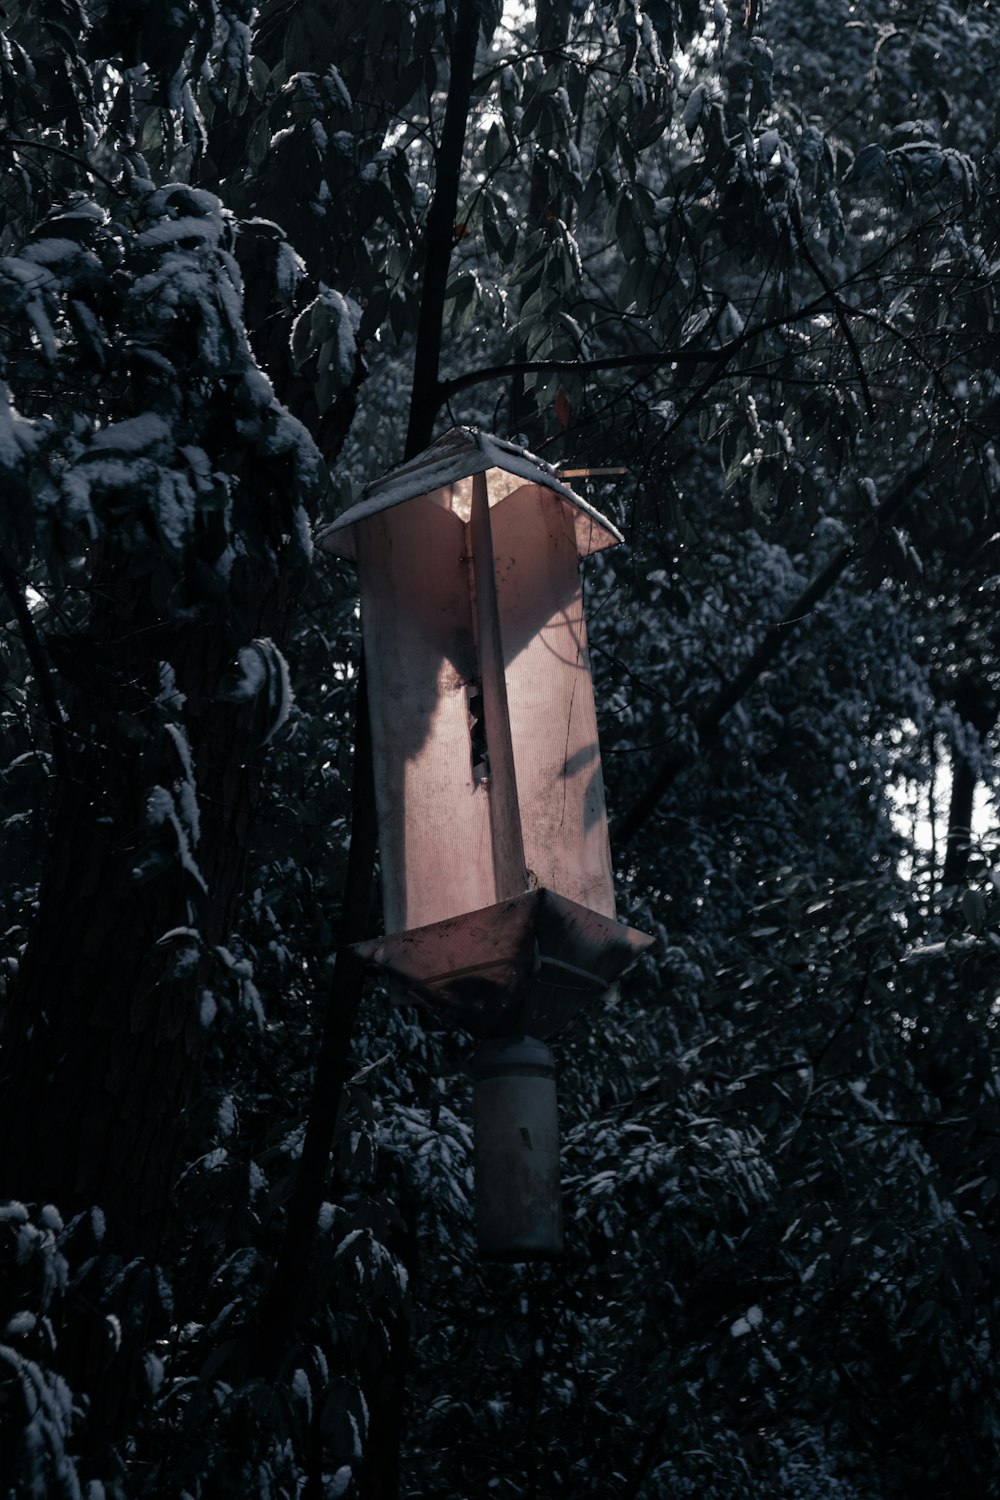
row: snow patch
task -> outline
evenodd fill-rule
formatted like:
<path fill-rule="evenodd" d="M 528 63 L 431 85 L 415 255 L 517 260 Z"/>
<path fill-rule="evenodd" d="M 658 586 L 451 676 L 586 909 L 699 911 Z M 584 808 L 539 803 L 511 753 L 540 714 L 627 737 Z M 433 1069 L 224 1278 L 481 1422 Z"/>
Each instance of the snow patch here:
<path fill-rule="evenodd" d="M 8 384 L 0 379 L 0 466 L 9 469 L 19 468 L 25 458 L 38 448 L 43 430 L 14 407 Z"/>
<path fill-rule="evenodd" d="M 206 895 L 208 887 L 194 857 L 189 831 L 178 809 L 173 795 L 161 786 L 154 786 L 147 797 L 146 809 L 149 823 L 155 827 L 169 822 L 174 832 L 177 843 L 177 852 L 182 865 Z"/>
<path fill-rule="evenodd" d="M 731 1324 L 730 1333 L 735 1338 L 742 1337 L 761 1325 L 764 1317 L 762 1310 L 759 1306 L 754 1305 L 747 1309 L 746 1313 Z"/>
<path fill-rule="evenodd" d="M 150 412 L 111 424 L 95 432 L 91 439 L 90 450 L 112 449 L 119 453 L 141 453 L 170 440 L 171 434 L 170 426 L 162 416 Z"/>
<path fill-rule="evenodd" d="M 6 1335 L 16 1337 L 25 1335 L 33 1331 L 37 1323 L 35 1314 L 27 1310 L 23 1310 L 14 1314 L 8 1322 L 4 1331 Z"/>

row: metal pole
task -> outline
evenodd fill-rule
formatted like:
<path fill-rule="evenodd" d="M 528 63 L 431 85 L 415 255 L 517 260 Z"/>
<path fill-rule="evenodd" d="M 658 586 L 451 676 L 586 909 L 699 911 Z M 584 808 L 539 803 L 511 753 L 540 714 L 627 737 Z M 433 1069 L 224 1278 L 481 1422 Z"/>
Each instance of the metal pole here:
<path fill-rule="evenodd" d="M 536 1038 L 521 1036 L 484 1042 L 473 1058 L 476 1214 L 479 1253 L 485 1258 L 514 1261 L 555 1257 L 563 1252 L 563 1238 L 557 1106 L 554 1061 L 550 1048 Z"/>

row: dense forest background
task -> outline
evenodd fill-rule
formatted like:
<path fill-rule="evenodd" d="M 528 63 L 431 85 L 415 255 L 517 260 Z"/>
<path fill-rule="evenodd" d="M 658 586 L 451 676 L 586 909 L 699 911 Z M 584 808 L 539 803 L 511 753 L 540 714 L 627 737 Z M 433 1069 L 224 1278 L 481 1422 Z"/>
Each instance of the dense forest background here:
<path fill-rule="evenodd" d="M 1000 10 L 988 0 L 537 0 L 537 8 L 491 0 L 132 0 L 4 0 L 0 41 L 0 1027 L 0 1477 L 6 1497 L 567 1497 L 866 1500 L 1000 1493 L 997 735 L 1000 355 L 997 332 Z M 379 926 L 353 572 L 311 552 L 312 528 L 454 422 L 477 423 L 567 467 L 617 470 L 578 483 L 629 543 L 586 564 L 585 592 L 622 915 L 659 939 L 621 988 L 558 1043 L 568 1254 L 559 1264 L 496 1267 L 476 1261 L 471 1226 L 469 1041 L 391 1007 L 345 947 Z"/>

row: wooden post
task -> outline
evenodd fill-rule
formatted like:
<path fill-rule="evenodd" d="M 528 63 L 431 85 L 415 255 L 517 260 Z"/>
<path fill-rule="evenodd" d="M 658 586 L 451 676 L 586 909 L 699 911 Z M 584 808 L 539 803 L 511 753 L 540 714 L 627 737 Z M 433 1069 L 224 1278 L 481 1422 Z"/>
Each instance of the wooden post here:
<path fill-rule="evenodd" d="M 486 738 L 489 760 L 489 804 L 496 896 L 498 901 L 523 893 L 528 887 L 507 698 L 486 477 L 484 473 L 474 475 L 470 522 L 476 619 Z"/>

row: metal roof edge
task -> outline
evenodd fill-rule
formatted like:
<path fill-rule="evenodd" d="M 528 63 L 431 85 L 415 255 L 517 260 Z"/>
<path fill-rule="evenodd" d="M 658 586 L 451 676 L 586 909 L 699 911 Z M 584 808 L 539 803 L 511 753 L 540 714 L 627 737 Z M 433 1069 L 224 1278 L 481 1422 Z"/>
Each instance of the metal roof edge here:
<path fill-rule="evenodd" d="M 319 531 L 314 542 L 321 551 L 344 552 L 343 541 L 331 546 L 328 539 L 381 511 L 490 468 L 499 468 L 531 483 L 541 484 L 566 500 L 611 538 L 604 546 L 622 543 L 623 536 L 616 526 L 566 484 L 546 461 L 508 441 L 471 427 L 459 426 L 450 429 L 416 457 L 366 486 L 359 501 Z"/>

